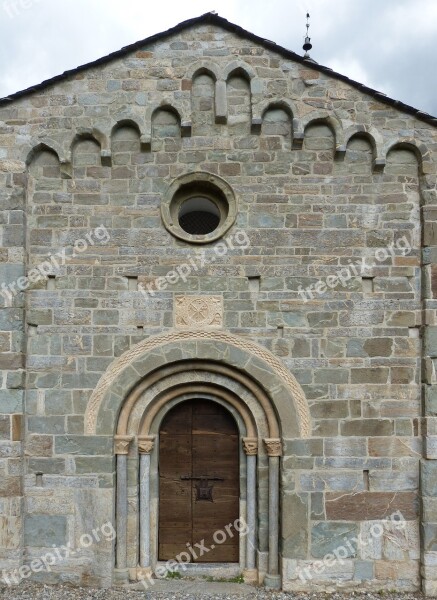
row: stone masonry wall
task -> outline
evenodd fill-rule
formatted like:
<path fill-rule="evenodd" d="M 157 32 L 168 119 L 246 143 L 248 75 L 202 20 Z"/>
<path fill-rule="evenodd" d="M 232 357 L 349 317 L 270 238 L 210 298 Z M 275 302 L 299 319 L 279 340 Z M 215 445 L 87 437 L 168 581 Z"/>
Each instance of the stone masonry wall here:
<path fill-rule="evenodd" d="M 8 284 L 45 262 L 48 278 L 30 283 L 26 293 L 3 295 L 0 322 L 2 385 L 0 391 L 0 570 L 26 565 L 52 548 L 70 543 L 75 553 L 33 577 L 47 582 L 111 585 L 115 542 L 105 538 L 85 549 L 80 537 L 114 518 L 114 462 L 112 437 L 84 435 L 84 413 L 89 397 L 111 362 L 142 339 L 172 329 L 175 294 L 223 295 L 225 330 L 260 343 L 277 355 L 300 382 L 309 404 L 313 428 L 310 440 L 286 440 L 281 489 L 283 580 L 285 589 L 333 586 L 411 589 L 420 587 L 419 464 L 424 494 L 422 568 L 428 591 L 435 590 L 437 518 L 435 514 L 435 360 L 437 344 L 434 294 L 436 133 L 432 126 L 399 111 L 308 65 L 295 63 L 218 27 L 202 24 L 109 63 L 80 72 L 41 91 L 0 106 L 1 283 Z M 238 201 L 237 221 L 224 238 L 235 242 L 220 258 L 212 245 L 196 246 L 175 239 L 163 226 L 159 207 L 169 185 L 178 176 L 198 170 L 217 174 L 232 186 Z M 373 541 L 359 551 L 350 549 L 343 561 L 323 570 L 315 562 L 358 533 Z M 192 259 L 200 266 L 187 279 L 157 290 L 156 279 Z M 399 510 L 408 523 L 399 531 L 386 519 Z M 245 232 L 251 244 L 245 250 L 235 243 L 237 230 Z M 369 529 L 381 522 L 385 533 L 374 539 Z M 425 427 L 422 418 L 422 365 L 424 374 Z M 422 360 L 423 326 L 428 327 Z M 422 460 L 422 435 L 428 443 Z M 422 276 L 422 234 L 425 256 Z"/>

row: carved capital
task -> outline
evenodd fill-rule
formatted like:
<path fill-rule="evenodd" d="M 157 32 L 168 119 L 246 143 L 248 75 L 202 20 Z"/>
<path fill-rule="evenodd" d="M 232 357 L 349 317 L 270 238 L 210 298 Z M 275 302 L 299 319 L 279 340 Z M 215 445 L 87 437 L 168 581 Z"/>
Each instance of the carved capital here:
<path fill-rule="evenodd" d="M 120 435 L 116 435 L 114 438 L 114 444 L 115 454 L 120 455 L 127 455 L 129 452 L 129 448 L 134 436 Z"/>
<path fill-rule="evenodd" d="M 278 438 L 266 438 L 263 440 L 266 448 L 267 453 L 269 457 L 275 457 L 282 456 L 282 443 L 280 439 Z"/>
<path fill-rule="evenodd" d="M 246 437 L 244 438 L 243 439 L 243 447 L 245 452 L 247 456 L 257 455 L 258 453 L 258 439 L 256 438 Z"/>
<path fill-rule="evenodd" d="M 140 454 L 151 454 L 154 448 L 155 438 L 157 436 L 139 436 L 138 439 L 138 450 Z"/>

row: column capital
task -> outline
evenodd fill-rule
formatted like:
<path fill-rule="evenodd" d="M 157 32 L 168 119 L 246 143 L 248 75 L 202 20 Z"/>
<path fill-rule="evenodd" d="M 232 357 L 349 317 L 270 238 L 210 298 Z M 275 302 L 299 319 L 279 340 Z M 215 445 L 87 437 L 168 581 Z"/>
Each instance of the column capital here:
<path fill-rule="evenodd" d="M 243 437 L 242 440 L 243 444 L 243 448 L 247 456 L 257 455 L 258 453 L 258 440 L 257 438 L 249 437 Z"/>
<path fill-rule="evenodd" d="M 129 452 L 130 443 L 133 441 L 134 437 L 133 435 L 114 435 L 114 444 L 115 454 L 120 455 L 127 455 Z"/>
<path fill-rule="evenodd" d="M 149 435 L 147 436 L 138 436 L 138 452 L 141 454 L 151 454 L 154 448 L 154 445 L 156 437 L 155 435 Z"/>
<path fill-rule="evenodd" d="M 267 453 L 269 457 L 278 457 L 282 456 L 282 444 L 281 439 L 277 438 L 265 438 L 263 441 L 265 445 Z"/>

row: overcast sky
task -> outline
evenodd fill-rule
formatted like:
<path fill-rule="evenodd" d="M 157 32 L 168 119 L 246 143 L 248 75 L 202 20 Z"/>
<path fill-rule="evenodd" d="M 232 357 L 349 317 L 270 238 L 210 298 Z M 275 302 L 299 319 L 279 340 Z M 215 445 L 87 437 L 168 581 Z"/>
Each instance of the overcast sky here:
<path fill-rule="evenodd" d="M 317 62 L 426 112 L 437 115 L 437 99 L 435 79 L 437 52 L 437 0 L 189 0 L 185 2 L 178 0 L 159 1 L 155 0 L 0 0 L 0 97 L 28 87 L 52 76 L 103 56 L 124 46 L 171 27 L 184 20 L 215 10 L 222 16 L 252 32 L 302 54 L 306 10 L 311 13 L 312 56 Z"/>

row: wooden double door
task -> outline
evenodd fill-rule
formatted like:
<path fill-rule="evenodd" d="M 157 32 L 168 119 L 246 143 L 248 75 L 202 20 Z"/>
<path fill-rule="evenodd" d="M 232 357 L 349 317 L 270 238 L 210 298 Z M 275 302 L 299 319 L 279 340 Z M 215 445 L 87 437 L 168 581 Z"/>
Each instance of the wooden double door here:
<path fill-rule="evenodd" d="M 173 560 L 182 552 L 188 552 L 191 556 L 190 562 L 239 562 L 239 536 L 234 524 L 239 517 L 239 433 L 234 418 L 225 408 L 214 402 L 201 399 L 196 399 L 180 403 L 167 414 L 161 426 L 159 438 L 159 551 L 158 560 Z M 190 546 L 194 552 L 189 551 Z"/>

